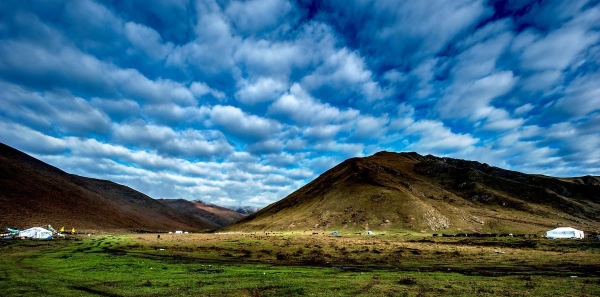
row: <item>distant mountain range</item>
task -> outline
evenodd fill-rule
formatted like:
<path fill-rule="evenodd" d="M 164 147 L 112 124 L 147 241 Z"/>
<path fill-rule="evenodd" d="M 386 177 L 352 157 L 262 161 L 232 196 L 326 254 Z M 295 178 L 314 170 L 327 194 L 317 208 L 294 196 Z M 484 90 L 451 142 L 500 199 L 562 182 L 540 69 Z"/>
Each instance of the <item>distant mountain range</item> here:
<path fill-rule="evenodd" d="M 22 228 L 49 224 L 90 231 L 139 229 L 153 231 L 185 230 L 196 231 L 221 228 L 225 231 L 338 230 L 406 231 L 443 233 L 464 232 L 492 233 L 499 232 L 539 233 L 555 226 L 571 226 L 587 231 L 600 231 L 600 176 L 561 178 L 527 174 L 502 169 L 477 162 L 408 153 L 381 152 L 369 157 L 348 159 L 285 198 L 262 209 L 248 206 L 226 207 L 181 199 L 154 199 L 130 188 L 110 181 L 83 177 L 67 173 L 6 145 L 0 143 L 0 227 Z"/>
<path fill-rule="evenodd" d="M 180 230 L 197 231 L 219 228 L 240 219 L 243 215 L 228 209 L 180 199 L 176 200 L 161 199 L 157 200 L 130 188 L 110 181 L 88 178 L 67 173 L 4 144 L 0 144 L 0 228 L 9 227 L 23 228 L 50 224 L 54 226 L 65 226 L 69 231 L 72 227 L 78 230 L 127 230 L 136 229 L 156 231 Z"/>
<path fill-rule="evenodd" d="M 502 169 L 477 162 L 408 153 L 381 152 L 369 157 L 349 159 L 334 167 L 303 187 L 281 200 L 225 228 L 230 231 L 285 230 L 362 230 L 430 232 L 436 233 L 471 232 L 487 233 L 504 232 L 539 233 L 557 226 L 572 226 L 584 230 L 598 231 L 600 227 L 600 176 L 590 176 L 563 178 L 527 174 Z"/>
<path fill-rule="evenodd" d="M 182 199 L 159 199 L 160 202 L 181 212 L 185 213 L 198 219 L 199 220 L 207 220 L 216 225 L 216 227 L 222 227 L 230 224 L 240 219 L 245 215 L 230 209 L 212 204 L 205 203 L 199 200 L 193 201 Z"/>
<path fill-rule="evenodd" d="M 240 214 L 245 215 L 249 215 L 255 213 L 261 209 L 260 207 L 250 206 L 223 206 Z"/>

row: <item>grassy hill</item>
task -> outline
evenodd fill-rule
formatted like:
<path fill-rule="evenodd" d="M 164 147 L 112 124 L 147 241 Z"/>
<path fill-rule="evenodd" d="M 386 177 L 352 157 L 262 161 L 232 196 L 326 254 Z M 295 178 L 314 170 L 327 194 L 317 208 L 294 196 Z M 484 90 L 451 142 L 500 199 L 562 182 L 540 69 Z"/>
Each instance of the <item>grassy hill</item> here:
<path fill-rule="evenodd" d="M 492 233 L 500 232 L 539 233 L 558 225 L 567 225 L 589 231 L 597 231 L 600 226 L 600 178 L 591 176 L 572 178 L 555 178 L 546 176 L 525 174 L 493 167 L 477 162 L 431 156 L 422 156 L 416 153 L 399 153 L 381 152 L 369 157 L 348 159 L 285 198 L 224 229 L 230 231 L 263 231 L 356 230 L 431 232 L 436 233 L 469 232 Z"/>
<path fill-rule="evenodd" d="M 158 201 L 181 212 L 185 213 L 196 218 L 200 221 L 206 221 L 219 227 L 224 227 L 244 217 L 242 214 L 224 207 L 208 204 L 201 201 L 191 201 L 183 199 L 159 199 Z"/>
<path fill-rule="evenodd" d="M 51 224 L 56 227 L 65 226 L 69 229 L 73 227 L 77 230 L 140 229 L 163 231 L 176 229 L 195 230 L 213 229 L 223 226 L 223 220 L 231 222 L 229 218 L 221 219 L 219 214 L 214 214 L 208 218 L 204 217 L 209 211 L 196 212 L 192 211 L 183 211 L 165 202 L 156 200 L 130 188 L 110 181 L 87 178 L 67 173 L 6 145 L 0 143 L 0 228 L 7 226 L 21 228 Z M 232 210 L 227 215 L 236 215 Z"/>

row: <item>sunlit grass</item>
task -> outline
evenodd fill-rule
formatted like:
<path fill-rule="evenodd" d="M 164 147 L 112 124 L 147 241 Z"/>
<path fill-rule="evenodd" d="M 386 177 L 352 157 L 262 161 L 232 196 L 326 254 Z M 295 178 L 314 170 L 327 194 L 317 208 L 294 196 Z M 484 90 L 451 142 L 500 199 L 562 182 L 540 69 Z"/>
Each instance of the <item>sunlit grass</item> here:
<path fill-rule="evenodd" d="M 0 245 L 0 291 L 2 296 L 270 296 L 600 296 L 599 266 L 600 244 L 594 241 L 556 241 L 541 239 L 531 240 L 508 238 L 480 239 L 434 238 L 387 234 L 382 236 L 370 236 L 347 234 L 341 236 L 311 235 L 285 233 L 272 235 L 236 234 L 211 234 L 163 235 L 160 239 L 153 235 L 126 235 L 62 239 L 50 241 L 8 241 Z"/>

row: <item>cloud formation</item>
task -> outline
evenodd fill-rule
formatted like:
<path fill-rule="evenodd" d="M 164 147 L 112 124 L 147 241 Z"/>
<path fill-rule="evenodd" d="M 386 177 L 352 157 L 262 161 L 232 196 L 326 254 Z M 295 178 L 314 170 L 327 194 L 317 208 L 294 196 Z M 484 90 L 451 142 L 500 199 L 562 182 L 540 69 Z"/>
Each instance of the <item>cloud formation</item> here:
<path fill-rule="evenodd" d="M 508 169 L 559 176 L 600 175 L 600 48 L 600 4 L 596 1 L 487 1 L 483 0 L 431 1 L 354 1 L 350 3 L 276 0 L 259 1 L 167 0 L 102 2 L 93 0 L 51 2 L 34 0 L 0 2 L 0 140 L 69 172 L 119 182 L 158 198 L 186 198 L 230 205 L 265 205 L 282 198 L 344 159 L 372 154 L 380 150 L 407 151 L 476 160 Z"/>

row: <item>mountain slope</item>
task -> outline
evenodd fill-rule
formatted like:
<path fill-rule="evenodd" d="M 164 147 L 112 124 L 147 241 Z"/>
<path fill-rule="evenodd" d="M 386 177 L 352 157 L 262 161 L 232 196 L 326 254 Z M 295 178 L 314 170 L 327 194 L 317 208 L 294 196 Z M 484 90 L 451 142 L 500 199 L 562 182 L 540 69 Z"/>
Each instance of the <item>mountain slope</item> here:
<path fill-rule="evenodd" d="M 462 231 L 469 232 L 540 232 L 556 225 L 568 225 L 588 230 L 597 230 L 600 225 L 600 193 L 599 178 L 590 176 L 567 179 L 525 174 L 493 167 L 477 162 L 431 156 L 422 156 L 416 153 L 397 153 L 381 152 L 369 157 L 349 159 L 334 167 L 294 193 L 229 227 L 224 230 L 330 230 L 334 229 L 363 230 L 408 230 L 426 232 Z"/>
<path fill-rule="evenodd" d="M 200 221 L 203 221 L 214 224 L 219 227 L 223 227 L 241 219 L 244 215 L 224 207 L 207 204 L 201 201 L 191 201 L 183 199 L 159 199 L 158 201 L 163 204 L 194 217 Z"/>
<path fill-rule="evenodd" d="M 116 183 L 69 174 L 6 145 L 0 143 L 0 227 L 9 226 L 20 228 L 50 224 L 58 226 L 74 227 L 78 230 L 125 229 L 135 229 L 168 230 L 176 229 L 197 230 L 211 229 L 221 226 L 206 220 L 200 220 L 194 215 L 179 211 L 130 188 Z"/>

